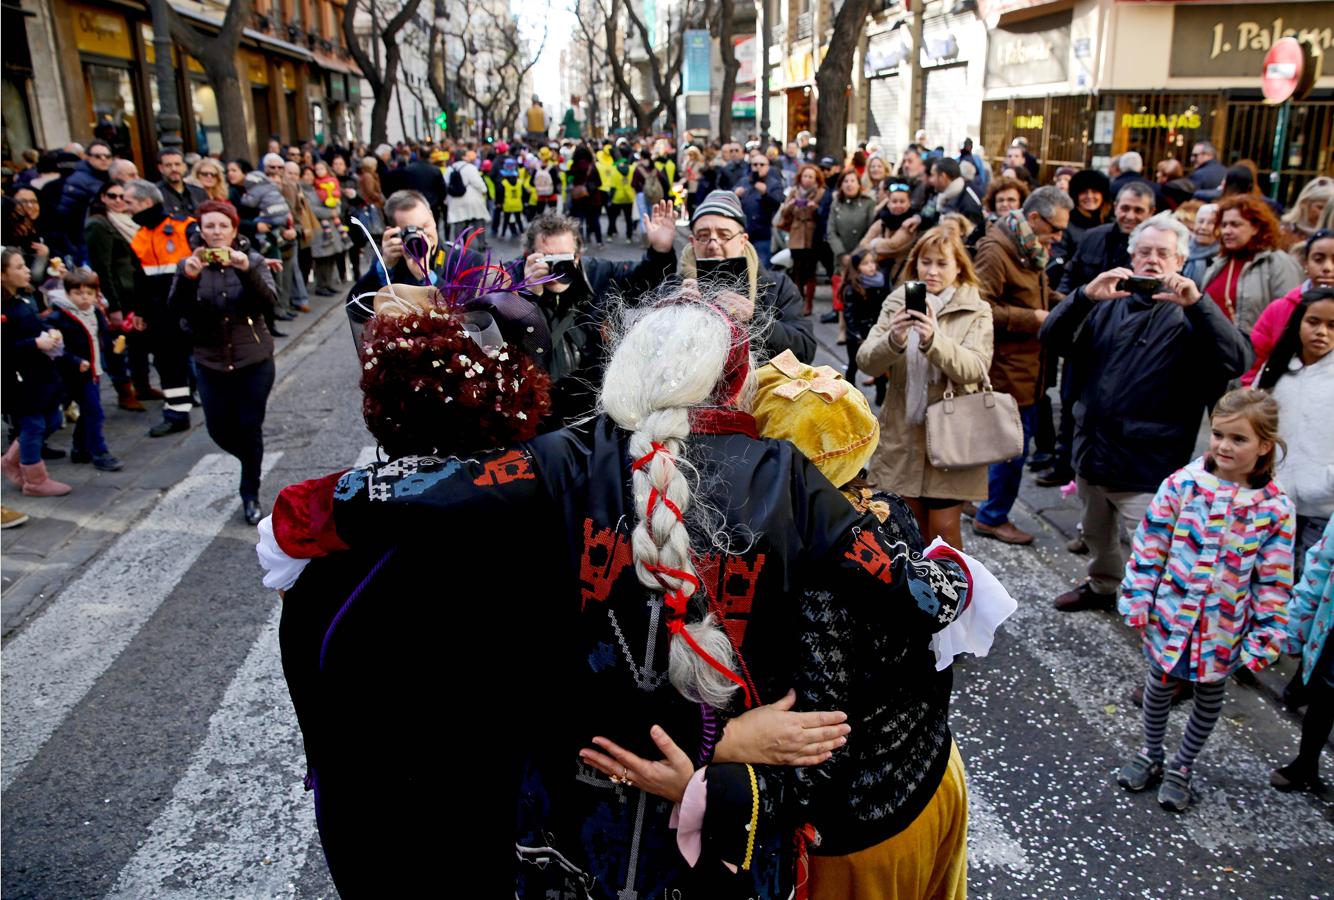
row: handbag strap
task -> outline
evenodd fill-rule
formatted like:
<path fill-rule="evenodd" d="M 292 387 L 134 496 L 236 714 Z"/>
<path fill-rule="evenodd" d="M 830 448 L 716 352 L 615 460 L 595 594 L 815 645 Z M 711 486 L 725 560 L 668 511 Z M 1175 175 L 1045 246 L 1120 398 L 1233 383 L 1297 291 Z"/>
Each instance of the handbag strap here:
<path fill-rule="evenodd" d="M 947 379 L 947 387 L 942 399 L 954 399 L 955 393 L 956 383 L 951 379 Z M 982 393 L 993 393 L 993 388 L 989 378 L 989 374 L 984 372 L 982 380 Z"/>

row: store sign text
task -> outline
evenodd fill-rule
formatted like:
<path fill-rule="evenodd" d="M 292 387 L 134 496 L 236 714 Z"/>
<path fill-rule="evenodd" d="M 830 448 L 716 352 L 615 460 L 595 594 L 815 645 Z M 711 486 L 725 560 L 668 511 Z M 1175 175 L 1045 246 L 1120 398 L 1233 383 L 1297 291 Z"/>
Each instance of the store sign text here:
<path fill-rule="evenodd" d="M 1018 115 L 1014 117 L 1014 127 L 1020 130 L 1031 129 L 1035 129 L 1039 130 L 1044 128 L 1044 115 Z"/>
<path fill-rule="evenodd" d="M 1334 32 L 1330 27 L 1297 29 L 1284 27 L 1283 18 L 1275 18 L 1270 28 L 1257 21 L 1244 21 L 1237 24 L 1235 43 L 1226 39 L 1229 35 L 1222 22 L 1215 24 L 1210 59 L 1214 59 L 1226 52 L 1250 50 L 1267 52 L 1278 39 L 1284 37 L 1296 37 L 1300 40 L 1308 40 L 1322 51 L 1329 50 L 1334 39 Z"/>
<path fill-rule="evenodd" d="M 1190 113 L 1166 115 L 1162 114 L 1127 114 L 1122 115 L 1121 124 L 1123 128 L 1134 129 L 1197 129 L 1201 127 L 1202 119 L 1198 113 Z"/>

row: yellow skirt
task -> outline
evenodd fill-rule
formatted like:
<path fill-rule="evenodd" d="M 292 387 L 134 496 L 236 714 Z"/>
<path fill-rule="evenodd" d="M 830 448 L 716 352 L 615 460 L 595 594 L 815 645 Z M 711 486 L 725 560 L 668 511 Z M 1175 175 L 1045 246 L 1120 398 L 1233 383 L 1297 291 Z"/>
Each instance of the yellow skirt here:
<path fill-rule="evenodd" d="M 967 892 L 967 842 L 968 802 L 964 765 L 956 744 L 952 744 L 948 765 L 939 787 L 928 805 L 906 829 L 877 845 L 856 853 L 840 856 L 810 856 L 810 900 L 963 900 Z"/>

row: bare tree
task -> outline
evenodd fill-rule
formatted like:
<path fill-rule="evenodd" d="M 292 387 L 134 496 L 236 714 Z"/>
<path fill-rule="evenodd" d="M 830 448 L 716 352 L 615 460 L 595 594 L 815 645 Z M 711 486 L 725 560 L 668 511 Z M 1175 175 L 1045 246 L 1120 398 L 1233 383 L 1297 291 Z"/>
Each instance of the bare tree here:
<path fill-rule="evenodd" d="M 520 36 L 514 16 L 488 7 L 480 11 L 465 5 L 463 19 L 458 30 L 449 33 L 449 37 L 457 41 L 462 53 L 454 83 L 458 91 L 479 112 L 484 130 L 503 122 L 505 128 L 512 130 L 517 119 L 521 100 L 519 87 L 542 53 L 549 33 L 549 8 L 541 15 L 543 33 L 535 51 L 530 52 L 526 41 Z"/>
<path fill-rule="evenodd" d="M 639 134 L 649 134 L 652 129 L 652 122 L 661 109 L 650 110 L 640 101 L 627 76 L 619 23 L 621 10 L 628 5 L 624 0 L 593 0 L 602 18 L 607 51 L 608 68 L 619 97 L 625 97 L 629 110 L 636 120 L 636 129 Z M 618 107 L 614 107 L 615 121 L 618 126 L 620 119 Z"/>
<path fill-rule="evenodd" d="M 600 92 L 598 89 L 601 82 L 599 75 L 602 66 L 609 64 L 606 46 L 598 43 L 598 30 L 589 24 L 592 4 L 585 0 L 577 0 L 572 11 L 581 35 L 576 42 L 583 51 L 586 57 L 588 80 L 587 86 L 590 100 L 588 120 L 591 126 L 601 122 Z"/>
<path fill-rule="evenodd" d="M 647 26 L 630 1 L 625 4 L 625 10 L 639 37 L 648 58 L 650 75 L 657 99 L 647 118 L 650 126 L 659 114 L 666 113 L 667 130 L 677 135 L 676 101 L 683 89 L 681 74 L 684 57 L 685 41 L 680 33 L 708 22 L 712 14 L 714 0 L 685 0 L 677 27 L 675 40 L 668 41 L 666 60 L 660 60 L 656 52 Z M 641 128 L 641 133 L 647 133 L 648 128 Z"/>
<path fill-rule="evenodd" d="M 732 122 L 732 106 L 740 64 L 735 52 L 734 33 L 735 0 L 718 0 L 717 25 L 717 32 L 723 69 L 718 125 L 718 140 L 725 144 L 731 140 Z"/>
<path fill-rule="evenodd" d="M 249 133 L 245 118 L 245 95 L 236 61 L 237 52 L 243 33 L 252 15 L 255 0 L 231 0 L 218 34 L 204 33 L 188 22 L 172 6 L 168 5 L 170 29 L 173 41 L 201 64 L 215 96 L 220 120 L 224 155 L 229 158 L 251 156 Z"/>
<path fill-rule="evenodd" d="M 372 144 L 386 142 L 388 116 L 401 59 L 400 33 L 415 14 L 421 0 L 404 0 L 396 13 L 381 26 L 381 0 L 349 0 L 344 10 L 343 31 L 346 44 L 371 89 L 374 100 L 372 108 L 370 138 Z M 372 34 L 364 38 L 357 33 L 354 26 L 356 15 L 364 1 L 373 23 Z M 384 52 L 382 58 L 377 49 L 370 47 L 377 35 Z"/>
<path fill-rule="evenodd" d="M 845 0 L 834 19 L 828 46 L 846 48 L 846 52 L 827 53 L 815 76 L 818 94 L 817 111 L 817 147 L 820 153 L 842 161 L 845 153 L 845 148 L 851 70 L 854 54 L 850 51 L 860 43 L 870 6 L 870 0 Z"/>

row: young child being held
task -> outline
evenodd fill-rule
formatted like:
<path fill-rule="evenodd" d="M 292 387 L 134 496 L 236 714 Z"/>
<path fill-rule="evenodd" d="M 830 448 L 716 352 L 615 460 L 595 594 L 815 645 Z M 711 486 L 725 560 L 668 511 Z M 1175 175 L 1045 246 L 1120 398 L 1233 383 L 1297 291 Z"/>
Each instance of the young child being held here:
<path fill-rule="evenodd" d="M 67 273 L 63 280 L 63 291 L 50 292 L 53 309 L 49 322 L 64 336 L 65 354 L 59 362 L 67 393 L 78 405 L 80 414 L 75 424 L 70 459 L 73 463 L 91 463 L 99 471 L 119 471 L 122 463 L 110 453 L 103 434 L 104 415 L 100 397 L 100 380 L 105 371 L 105 356 L 111 352 L 113 340 L 108 322 L 99 305 L 100 284 L 98 275 L 89 268 L 78 268 Z"/>
<path fill-rule="evenodd" d="M 1185 811 L 1195 799 L 1190 787 L 1192 768 L 1221 713 L 1227 677 L 1243 666 L 1255 672 L 1276 661 L 1286 642 L 1287 606 L 1293 579 L 1294 506 L 1273 477 L 1276 455 L 1280 448 L 1278 403 L 1263 391 L 1244 389 L 1225 394 L 1214 409 L 1209 453 L 1170 476 L 1159 489 L 1135 535 L 1120 594 L 1119 609 L 1128 624 L 1143 631 L 1148 668 L 1143 701 L 1144 746 L 1117 774 L 1118 784 L 1135 793 L 1161 780 L 1157 801 L 1167 810 Z M 1169 677 L 1195 684 L 1194 703 L 1180 747 L 1165 769 L 1164 737 L 1173 691 Z"/>

